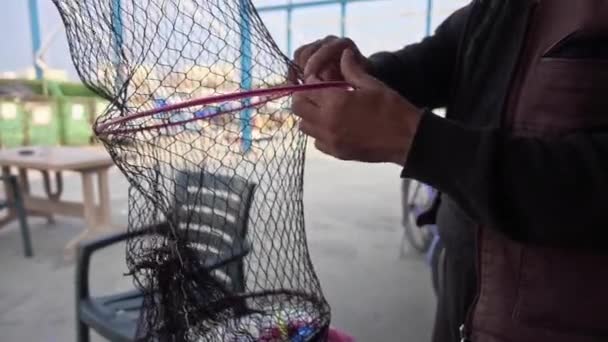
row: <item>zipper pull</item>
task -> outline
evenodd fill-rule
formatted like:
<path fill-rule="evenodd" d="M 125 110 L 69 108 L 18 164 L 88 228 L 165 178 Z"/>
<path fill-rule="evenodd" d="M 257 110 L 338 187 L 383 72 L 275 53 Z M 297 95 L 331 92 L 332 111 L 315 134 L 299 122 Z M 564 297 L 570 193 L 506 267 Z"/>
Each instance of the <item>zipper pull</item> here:
<path fill-rule="evenodd" d="M 466 332 L 466 328 L 464 324 L 462 324 L 459 328 L 460 342 L 471 342 L 471 341 L 468 337 Z"/>

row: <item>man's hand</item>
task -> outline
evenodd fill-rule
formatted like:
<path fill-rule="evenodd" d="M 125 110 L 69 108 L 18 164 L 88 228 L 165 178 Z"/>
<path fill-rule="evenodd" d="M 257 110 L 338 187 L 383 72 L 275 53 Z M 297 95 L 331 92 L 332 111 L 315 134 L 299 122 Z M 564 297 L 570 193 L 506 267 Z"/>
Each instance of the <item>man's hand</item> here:
<path fill-rule="evenodd" d="M 327 36 L 325 38 L 303 46 L 297 49 L 294 54 L 294 60 L 296 65 L 303 69 L 305 78 L 313 76 L 323 81 L 343 81 L 344 79 L 340 69 L 340 59 L 344 50 L 349 49 L 355 52 L 356 59 L 369 70 L 369 62 L 359 51 L 355 43 L 351 40 L 347 38 L 339 38 L 335 36 Z"/>
<path fill-rule="evenodd" d="M 345 49 L 342 54 L 340 63 L 341 73 L 354 90 L 331 88 L 320 90 L 294 93 L 292 108 L 295 114 L 302 118 L 299 129 L 316 139 L 315 146 L 323 152 L 340 159 L 370 162 L 391 162 L 404 166 L 415 134 L 423 112 L 378 80 L 369 75 L 351 49 Z M 306 82 L 320 82 L 318 78 L 311 76 Z"/>

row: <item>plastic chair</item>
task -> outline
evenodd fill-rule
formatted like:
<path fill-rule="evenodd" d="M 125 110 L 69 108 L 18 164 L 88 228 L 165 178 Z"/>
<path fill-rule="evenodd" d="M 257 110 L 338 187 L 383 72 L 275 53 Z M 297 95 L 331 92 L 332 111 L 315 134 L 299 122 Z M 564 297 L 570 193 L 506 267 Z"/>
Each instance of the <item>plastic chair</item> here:
<path fill-rule="evenodd" d="M 193 243 L 204 248 L 197 248 L 203 256 L 211 275 L 235 292 L 244 292 L 245 283 L 243 267 L 243 258 L 249 251 L 247 240 L 247 226 L 255 185 L 247 182 L 241 178 L 215 175 L 203 172 L 180 172 L 176 178 L 176 195 L 173 211 L 177 223 L 181 217 L 188 217 L 191 233 L 193 224 L 202 228 L 192 238 Z M 127 342 L 134 341 L 143 297 L 139 289 L 108 296 L 98 297 L 90 297 L 88 282 L 90 259 L 94 252 L 116 243 L 138 235 L 149 234 L 150 231 L 158 232 L 169 231 L 169 224 L 164 222 L 155 226 L 133 232 L 119 234 L 83 244 L 79 247 L 76 271 L 77 342 L 89 342 L 91 328 L 112 342 Z M 195 205 L 199 210 L 188 210 L 188 216 L 184 216 L 185 205 L 191 208 Z"/>
<path fill-rule="evenodd" d="M 13 208 L 19 222 L 22 237 L 24 253 L 25 257 L 32 257 L 33 255 L 32 247 L 28 224 L 21 191 L 17 177 L 13 175 L 1 175 L 0 180 L 6 184 L 7 198 L 6 200 L 0 201 L 0 209 Z M 9 190 L 12 196 L 8 196 Z"/>

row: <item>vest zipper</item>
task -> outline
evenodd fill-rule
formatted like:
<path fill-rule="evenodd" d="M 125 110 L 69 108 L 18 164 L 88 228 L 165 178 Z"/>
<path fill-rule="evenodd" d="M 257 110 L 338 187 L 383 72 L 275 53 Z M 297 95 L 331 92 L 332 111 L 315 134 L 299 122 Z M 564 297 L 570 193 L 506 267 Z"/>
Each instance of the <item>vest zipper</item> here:
<path fill-rule="evenodd" d="M 461 86 L 462 82 L 460 79 L 462 75 L 462 71 L 463 61 L 466 49 L 465 44 L 470 33 L 471 29 L 472 23 L 476 18 L 479 11 L 480 6 L 484 0 L 473 0 L 473 3 L 471 5 L 471 10 L 467 19 L 466 25 L 462 33 L 461 39 L 458 48 L 458 64 L 457 73 L 453 79 L 457 82 L 452 92 L 453 92 L 452 97 L 456 92 L 456 88 Z M 463 323 L 459 328 L 460 342 L 471 342 L 468 338 L 467 329 L 466 325 Z M 467 318 L 470 314 L 470 307 L 467 313 Z M 475 298 L 475 303 L 477 300 Z"/>
<path fill-rule="evenodd" d="M 477 282 L 476 291 L 477 291 L 474 299 L 467 311 L 465 322 L 461 325 L 459 329 L 460 337 L 460 342 L 471 342 L 470 329 L 472 325 L 474 308 L 476 307 L 478 301 L 480 296 L 481 282 L 481 273 L 482 269 L 480 259 L 481 261 L 482 237 L 482 228 L 479 224 L 475 228 L 475 242 L 476 254 L 475 252 L 476 284 Z"/>

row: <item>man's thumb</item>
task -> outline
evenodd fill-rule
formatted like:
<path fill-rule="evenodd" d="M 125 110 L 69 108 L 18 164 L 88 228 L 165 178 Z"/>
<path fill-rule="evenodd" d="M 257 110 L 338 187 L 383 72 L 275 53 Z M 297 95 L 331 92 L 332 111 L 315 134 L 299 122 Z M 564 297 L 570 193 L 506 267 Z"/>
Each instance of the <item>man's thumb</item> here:
<path fill-rule="evenodd" d="M 352 49 L 345 49 L 342 54 L 341 59 L 341 71 L 345 81 L 355 87 L 360 88 L 367 88 L 372 87 L 377 84 L 377 80 L 370 75 L 368 73 L 364 65 Z"/>

